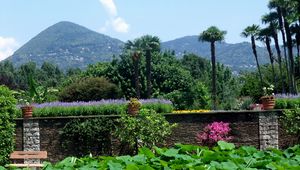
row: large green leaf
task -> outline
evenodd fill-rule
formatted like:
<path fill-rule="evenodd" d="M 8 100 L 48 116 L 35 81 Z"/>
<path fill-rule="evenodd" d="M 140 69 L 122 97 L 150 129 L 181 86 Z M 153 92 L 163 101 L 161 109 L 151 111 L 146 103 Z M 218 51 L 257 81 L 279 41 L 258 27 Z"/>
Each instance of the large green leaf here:
<path fill-rule="evenodd" d="M 164 156 L 171 157 L 175 157 L 178 153 L 179 150 L 177 149 L 172 148 L 167 150 L 163 153 Z"/>
<path fill-rule="evenodd" d="M 139 148 L 139 154 L 143 154 L 147 157 L 150 158 L 154 158 L 155 156 L 153 152 L 149 149 L 145 147 L 141 148 Z"/>
<path fill-rule="evenodd" d="M 223 150 L 233 150 L 235 147 L 235 145 L 231 143 L 228 143 L 224 141 L 218 141 L 217 143 L 220 149 Z"/>
<path fill-rule="evenodd" d="M 139 170 L 139 167 L 137 165 L 133 164 L 129 164 L 126 166 L 126 170 Z"/>
<path fill-rule="evenodd" d="M 122 170 L 123 168 L 121 164 L 120 163 L 116 163 L 110 160 L 108 163 L 109 169 L 112 170 Z"/>

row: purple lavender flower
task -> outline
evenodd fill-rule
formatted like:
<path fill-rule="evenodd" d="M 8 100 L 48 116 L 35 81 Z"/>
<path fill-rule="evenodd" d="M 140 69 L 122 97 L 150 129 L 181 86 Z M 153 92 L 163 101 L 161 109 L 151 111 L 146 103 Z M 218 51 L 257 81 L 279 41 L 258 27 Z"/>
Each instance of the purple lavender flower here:
<path fill-rule="evenodd" d="M 300 98 L 300 94 L 291 94 L 287 93 L 285 94 L 275 94 L 275 98 L 288 98 L 292 99 L 292 98 L 296 99 L 294 98 Z"/>
<path fill-rule="evenodd" d="M 98 105 L 115 104 L 119 105 L 126 104 L 130 101 L 128 101 L 124 99 L 109 99 L 105 100 L 103 99 L 99 101 L 93 101 L 85 102 L 81 101 L 75 102 L 60 102 L 58 101 L 54 102 L 50 102 L 39 104 L 33 104 L 35 108 L 53 107 L 66 107 L 85 106 L 93 106 Z M 168 104 L 172 105 L 172 103 L 170 100 L 160 99 L 142 99 L 139 101 L 143 104 L 155 103 Z"/>

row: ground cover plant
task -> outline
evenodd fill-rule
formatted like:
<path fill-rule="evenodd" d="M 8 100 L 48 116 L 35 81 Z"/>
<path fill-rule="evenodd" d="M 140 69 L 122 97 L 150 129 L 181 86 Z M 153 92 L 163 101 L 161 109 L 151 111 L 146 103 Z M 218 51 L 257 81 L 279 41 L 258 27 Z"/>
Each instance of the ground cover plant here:
<path fill-rule="evenodd" d="M 105 100 L 86 102 L 54 102 L 38 104 L 34 104 L 35 108 L 33 112 L 33 117 L 46 117 L 67 116 L 76 116 L 99 115 L 119 115 L 122 113 L 126 112 L 127 108 L 126 105 L 128 101 L 121 99 L 117 100 Z M 160 99 L 147 99 L 139 101 L 143 104 L 142 105 L 141 109 L 150 109 L 154 110 L 158 113 L 171 113 L 173 109 L 172 103 L 168 100 Z M 19 109 L 18 117 L 21 117 L 21 112 Z"/>
<path fill-rule="evenodd" d="M 166 169 L 164 170 L 177 169 L 188 169 L 195 170 L 197 169 L 202 170 L 206 169 L 215 170 L 219 169 L 226 170 L 245 170 L 268 169 L 272 170 L 283 169 L 281 170 L 289 169 L 293 169 L 295 170 L 300 168 L 300 146 L 298 145 L 289 148 L 283 151 L 276 149 L 269 149 L 262 151 L 256 149 L 250 146 L 243 146 L 236 149 L 234 144 L 223 142 L 225 141 L 219 141 L 217 146 L 211 149 L 201 146 L 177 144 L 172 148 L 160 148 L 156 147 L 152 150 L 145 148 L 139 148 L 139 154 L 134 156 L 125 156 L 109 157 L 105 156 L 99 157 L 87 157 L 81 158 L 69 157 L 60 162 L 53 164 L 47 163 L 44 169 L 47 170 L 74 169 L 100 169 L 121 170 L 119 169 L 135 170 L 142 169 L 147 170 Z"/>

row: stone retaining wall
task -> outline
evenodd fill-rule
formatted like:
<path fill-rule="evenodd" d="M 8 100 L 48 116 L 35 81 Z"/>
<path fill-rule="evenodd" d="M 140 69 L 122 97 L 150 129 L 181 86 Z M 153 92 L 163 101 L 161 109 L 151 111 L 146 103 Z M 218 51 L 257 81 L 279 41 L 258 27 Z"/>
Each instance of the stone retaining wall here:
<path fill-rule="evenodd" d="M 283 140 L 280 138 L 286 138 L 286 134 L 282 129 L 278 121 L 278 117 L 281 113 L 281 111 L 239 111 L 237 112 L 218 112 L 182 114 L 166 114 L 165 117 L 171 123 L 177 123 L 178 125 L 173 131 L 172 135 L 166 140 L 165 146 L 171 146 L 176 143 L 197 144 L 195 137 L 196 133 L 200 132 L 206 125 L 215 121 L 221 121 L 229 123 L 232 130 L 233 141 L 237 146 L 246 145 L 250 145 L 260 149 L 264 149 L 269 147 L 278 148 L 290 146 L 296 143 L 295 137 L 291 136 L 289 140 Z M 65 150 L 62 146 L 62 140 L 60 136 L 62 129 L 66 123 L 78 117 L 59 117 L 55 118 L 41 118 L 21 119 L 17 119 L 16 136 L 16 150 L 25 150 L 29 149 L 36 150 L 46 150 L 48 153 L 48 161 L 55 162 L 61 160 L 67 156 L 74 155 L 74 152 Z M 112 138 L 111 150 L 113 154 L 118 154 L 119 143 L 117 139 Z M 92 119 L 100 116 L 90 116 L 88 117 L 79 117 L 83 119 Z M 26 130 L 26 128 L 30 128 L 30 130 Z"/>

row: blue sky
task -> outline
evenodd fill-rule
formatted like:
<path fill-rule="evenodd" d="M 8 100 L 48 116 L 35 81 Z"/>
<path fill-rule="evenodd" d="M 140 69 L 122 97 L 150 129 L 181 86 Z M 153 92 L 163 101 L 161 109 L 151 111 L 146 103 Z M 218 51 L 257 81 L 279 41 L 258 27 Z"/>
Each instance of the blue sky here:
<path fill-rule="evenodd" d="M 171 40 L 188 35 L 197 35 L 210 26 L 214 25 L 227 32 L 225 41 L 229 43 L 236 43 L 249 40 L 240 37 L 241 31 L 247 26 L 253 24 L 261 24 L 260 19 L 262 15 L 268 12 L 267 4 L 269 0 L 1 0 L 0 3 L 1 8 L 0 13 L 0 61 L 10 55 L 17 49 L 40 32 L 50 26 L 60 21 L 70 21 L 86 27 L 90 29 L 124 41 L 133 39 L 146 34 L 158 36 L 163 41 Z"/>

